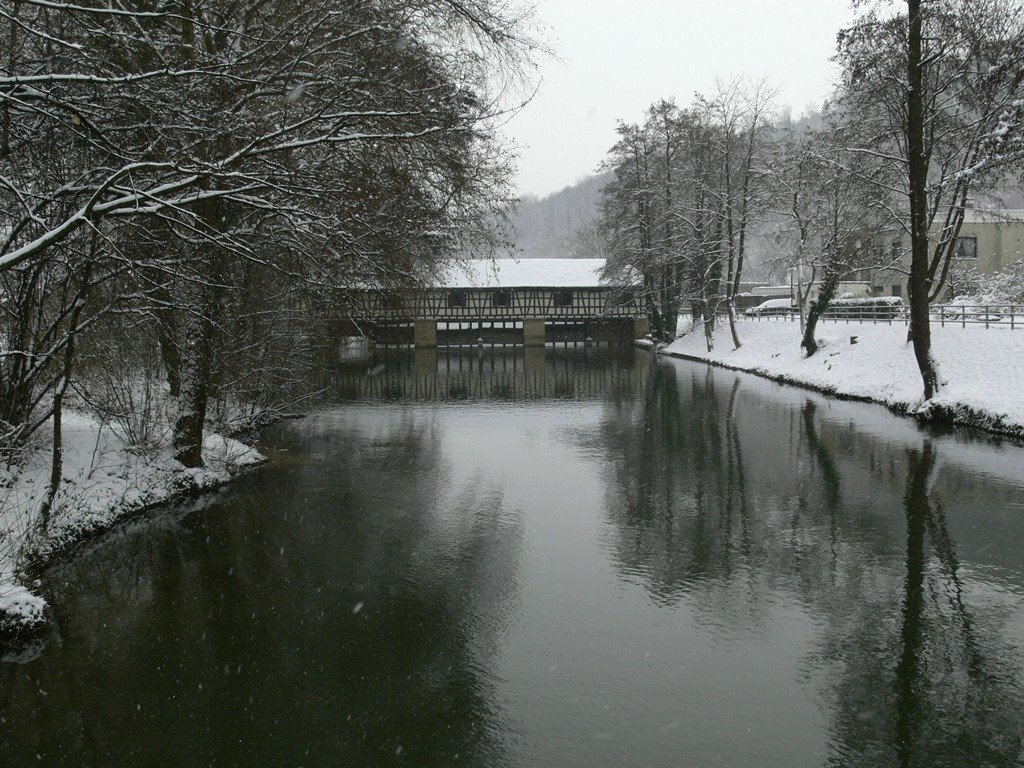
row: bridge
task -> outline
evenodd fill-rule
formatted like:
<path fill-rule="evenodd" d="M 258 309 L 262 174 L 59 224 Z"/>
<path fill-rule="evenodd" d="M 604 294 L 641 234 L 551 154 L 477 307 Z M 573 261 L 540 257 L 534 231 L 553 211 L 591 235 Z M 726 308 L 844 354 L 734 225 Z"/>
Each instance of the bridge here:
<path fill-rule="evenodd" d="M 381 344 L 409 344 L 422 348 L 484 344 L 519 344 L 540 347 L 548 343 L 580 343 L 589 342 L 628 343 L 649 333 L 646 312 L 637 286 L 607 283 L 600 278 L 604 259 L 470 260 L 452 269 L 434 286 L 388 291 L 363 291 L 358 298 L 352 319 L 360 333 Z"/>

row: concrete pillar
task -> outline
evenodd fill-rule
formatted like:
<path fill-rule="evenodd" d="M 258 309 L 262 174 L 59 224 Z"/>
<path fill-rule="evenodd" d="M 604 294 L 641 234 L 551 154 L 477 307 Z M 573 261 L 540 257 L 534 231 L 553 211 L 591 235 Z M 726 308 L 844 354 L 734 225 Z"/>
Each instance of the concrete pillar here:
<path fill-rule="evenodd" d="M 635 317 L 633 321 L 633 339 L 643 339 L 650 333 L 649 320 L 647 316 L 643 316 L 641 317 Z"/>
<path fill-rule="evenodd" d="M 524 349 L 524 375 L 529 378 L 543 377 L 545 370 L 546 361 L 544 348 L 536 346 L 529 346 Z"/>
<path fill-rule="evenodd" d="M 437 347 L 437 324 L 435 320 L 416 320 L 414 323 L 414 347 Z"/>
<path fill-rule="evenodd" d="M 417 376 L 423 378 L 432 378 L 438 376 L 438 352 L 436 346 L 432 347 L 425 347 L 417 345 L 414 351 L 414 364 Z"/>
<path fill-rule="evenodd" d="M 546 340 L 545 321 L 542 319 L 525 319 L 523 322 L 523 341 L 525 346 L 543 346 Z"/>

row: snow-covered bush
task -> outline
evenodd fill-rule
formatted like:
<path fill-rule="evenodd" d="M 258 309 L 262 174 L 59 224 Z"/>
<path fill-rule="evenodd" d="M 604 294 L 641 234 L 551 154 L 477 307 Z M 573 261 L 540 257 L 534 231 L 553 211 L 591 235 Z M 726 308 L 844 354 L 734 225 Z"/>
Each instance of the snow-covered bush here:
<path fill-rule="evenodd" d="M 901 297 L 893 296 L 879 296 L 877 297 L 861 297 L 836 299 L 829 303 L 824 315 L 831 317 L 862 317 L 882 319 L 897 317 L 904 309 L 904 303 Z"/>
<path fill-rule="evenodd" d="M 12 572 L 21 564 L 24 546 L 31 533 L 34 518 L 30 504 L 25 503 L 31 501 L 18 485 L 18 469 L 12 465 L 11 469 L 0 468 L 0 592 Z"/>
<path fill-rule="evenodd" d="M 979 275 L 973 291 L 956 297 L 951 303 L 975 305 L 1024 304 L 1024 258 L 1001 270 L 987 275 Z"/>
<path fill-rule="evenodd" d="M 6 582 L 0 581 L 0 635 L 6 635 L 32 629 L 44 622 L 46 602 L 43 598 L 36 595 L 23 586 L 14 582 Z"/>
<path fill-rule="evenodd" d="M 947 279 L 947 284 L 953 297 L 959 297 L 973 295 L 979 291 L 981 276 L 974 265 L 955 260 L 951 263 Z"/>
<path fill-rule="evenodd" d="M 876 297 L 855 297 L 835 299 L 829 305 L 841 307 L 845 306 L 866 307 L 892 307 L 897 306 L 902 307 L 904 303 L 902 298 L 897 296 L 880 296 Z"/>

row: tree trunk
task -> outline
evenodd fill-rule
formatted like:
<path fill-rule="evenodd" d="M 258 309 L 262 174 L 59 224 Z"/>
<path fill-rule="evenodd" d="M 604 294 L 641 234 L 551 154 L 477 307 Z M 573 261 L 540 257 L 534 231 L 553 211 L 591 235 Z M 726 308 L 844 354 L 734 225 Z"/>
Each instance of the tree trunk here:
<path fill-rule="evenodd" d="M 929 305 L 929 251 L 927 225 L 927 200 L 926 191 L 928 170 L 924 141 L 924 105 L 922 59 L 922 27 L 921 0 L 907 0 L 909 25 L 908 44 L 908 76 L 907 149 L 910 215 L 911 261 L 908 291 L 910 310 L 909 331 L 923 384 L 925 400 L 932 398 L 938 389 L 938 375 L 931 352 Z"/>
<path fill-rule="evenodd" d="M 801 332 L 806 333 L 806 321 L 804 305 L 805 297 L 802 282 L 802 262 L 797 269 L 796 301 L 798 308 Z M 809 352 L 808 356 L 813 353 Z"/>
<path fill-rule="evenodd" d="M 154 291 L 154 297 L 161 306 L 155 311 L 157 325 L 158 345 L 171 397 L 177 398 L 180 394 L 181 372 L 181 356 L 177 345 L 178 341 L 178 324 L 171 298 L 171 294 L 167 284 L 162 281 Z"/>
<path fill-rule="evenodd" d="M 807 357 L 813 356 L 819 348 L 815 339 L 815 334 L 817 322 L 824 313 L 837 292 L 841 275 L 837 270 L 826 267 L 819 295 L 810 305 L 803 332 L 801 346 L 806 352 Z M 799 299 L 802 307 L 802 295 Z"/>
<path fill-rule="evenodd" d="M 734 346 L 734 349 L 739 349 L 742 345 L 741 341 L 738 335 L 736 324 L 737 319 L 734 301 L 730 298 L 727 306 L 730 330 Z"/>
<path fill-rule="evenodd" d="M 158 314 L 158 337 L 161 357 L 171 397 L 175 398 L 179 397 L 181 389 L 181 358 L 177 343 L 177 322 L 171 310 L 161 310 Z"/>
<path fill-rule="evenodd" d="M 713 349 L 713 334 L 720 300 L 723 265 L 722 251 L 717 250 L 712 253 L 712 260 L 708 273 L 708 278 L 704 285 L 704 292 L 703 296 L 707 310 L 705 317 L 705 331 L 709 353 Z M 713 239 L 717 249 L 721 248 L 724 224 L 720 214 L 716 223 Z"/>
<path fill-rule="evenodd" d="M 705 282 L 702 287 L 702 297 L 701 301 L 702 311 L 702 322 L 707 350 L 709 352 L 713 351 L 714 345 L 715 309 L 709 300 L 707 284 Z"/>
<path fill-rule="evenodd" d="M 657 340 L 662 340 L 664 329 L 664 325 L 660 307 L 661 299 L 661 295 L 654 280 L 645 280 L 652 334 L 652 337 Z"/>
<path fill-rule="evenodd" d="M 703 318 L 704 333 L 706 342 L 707 351 L 709 352 L 713 351 L 714 345 L 713 332 L 714 334 L 714 315 L 707 311 Z"/>
<path fill-rule="evenodd" d="M 177 346 L 180 357 L 180 389 L 178 397 L 178 415 L 174 427 L 172 440 L 175 458 L 186 467 L 202 467 L 202 444 L 209 391 L 211 364 L 213 323 L 212 319 L 213 305 L 211 288 L 204 284 L 193 285 L 194 299 L 190 303 L 183 327 L 183 337 Z"/>
<path fill-rule="evenodd" d="M 664 301 L 663 310 L 666 334 L 666 340 L 670 343 L 675 339 L 678 329 L 678 318 L 680 306 L 679 298 L 680 292 L 677 270 L 673 262 L 675 255 L 675 245 L 673 221 L 672 180 L 672 164 L 673 160 L 672 129 L 667 113 L 662 113 L 665 142 L 664 160 L 665 174 L 663 189 L 664 201 L 664 237 L 663 258 L 668 258 L 670 263 L 663 267 L 664 291 Z"/>
<path fill-rule="evenodd" d="M 97 249 L 98 237 L 94 232 L 87 261 L 82 274 L 82 280 L 69 318 L 68 333 L 62 364 L 61 376 L 53 394 L 52 415 L 53 422 L 50 477 L 47 494 L 40 506 L 39 517 L 39 529 L 44 535 L 49 527 L 53 503 L 59 490 L 62 477 L 63 459 L 62 426 L 63 399 L 70 384 L 75 352 L 75 343 L 79 327 L 78 325 L 89 288 Z"/>
<path fill-rule="evenodd" d="M 176 345 L 179 379 L 178 414 L 172 436 L 174 458 L 188 468 L 202 467 L 202 452 L 207 406 L 210 397 L 213 354 L 213 334 L 219 315 L 220 300 L 225 282 L 225 264 L 223 254 L 213 245 L 208 243 L 196 250 L 192 259 L 193 273 L 186 282 L 185 291 L 187 308 L 180 339 Z M 196 212 L 208 231 L 212 233 L 223 227 L 227 213 L 219 201 L 209 200 L 196 205 Z"/>
<path fill-rule="evenodd" d="M 742 346 L 736 325 L 735 300 L 734 286 L 738 283 L 736 270 L 737 264 L 734 263 L 734 252 L 732 226 L 730 219 L 729 230 L 729 245 L 728 268 L 726 279 L 726 293 L 725 297 L 729 327 L 735 350 Z"/>
<path fill-rule="evenodd" d="M 665 339 L 668 343 L 674 340 L 677 332 L 679 307 L 677 299 L 679 290 L 676 284 L 675 271 L 671 266 L 664 266 L 662 270 L 663 289 L 662 294 L 662 320 Z"/>

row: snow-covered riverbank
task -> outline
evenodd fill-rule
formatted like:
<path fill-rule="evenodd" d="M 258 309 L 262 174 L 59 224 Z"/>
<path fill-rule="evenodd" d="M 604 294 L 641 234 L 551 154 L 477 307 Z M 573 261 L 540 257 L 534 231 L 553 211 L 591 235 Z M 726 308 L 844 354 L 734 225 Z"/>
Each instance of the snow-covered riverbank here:
<path fill-rule="evenodd" d="M 220 435 L 207 435 L 204 444 L 204 469 L 186 469 L 172 458 L 169 447 L 141 455 L 128 451 L 109 426 L 102 428 L 98 421 L 82 413 L 66 412 L 62 423 L 64 451 L 63 484 L 54 501 L 49 528 L 45 537 L 37 540 L 38 514 L 49 485 L 50 455 L 47 445 L 29 454 L 20 465 L 9 468 L 0 467 L 0 628 L 9 630 L 32 627 L 44 621 L 45 602 L 34 585 L 22 583 L 23 575 L 17 572 L 30 548 L 35 559 L 42 561 L 73 546 L 76 542 L 107 528 L 120 519 L 153 506 L 224 483 L 241 470 L 264 460 L 256 449 Z"/>
<path fill-rule="evenodd" d="M 951 421 L 1024 438 L 1024 332 L 981 328 L 935 328 L 932 340 L 943 386 L 936 397 L 924 403 L 921 382 L 911 345 L 906 342 L 906 329 L 902 324 L 829 323 L 820 324 L 817 335 L 823 346 L 812 358 L 803 357 L 798 323 L 777 321 L 742 321 L 738 327 L 743 345 L 735 350 L 726 325 L 716 329 L 714 351 L 708 352 L 703 334 L 693 330 L 659 351 L 663 354 L 703 361 L 842 396 L 883 403 L 894 410 L 929 419 Z"/>

